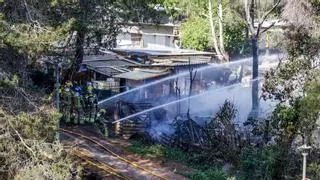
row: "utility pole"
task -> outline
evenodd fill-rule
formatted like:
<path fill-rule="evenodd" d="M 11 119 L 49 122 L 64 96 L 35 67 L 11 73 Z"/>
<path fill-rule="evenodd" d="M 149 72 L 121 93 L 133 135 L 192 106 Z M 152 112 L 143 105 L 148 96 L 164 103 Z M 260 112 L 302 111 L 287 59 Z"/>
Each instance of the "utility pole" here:
<path fill-rule="evenodd" d="M 55 82 L 56 102 L 56 107 L 59 112 L 60 109 L 59 105 L 60 101 L 60 96 L 59 92 L 60 82 L 60 71 L 59 64 L 56 64 L 55 71 L 56 80 Z"/>
<path fill-rule="evenodd" d="M 57 111 L 60 111 L 60 94 L 59 90 L 60 86 L 60 74 L 62 70 L 64 63 L 67 60 L 62 57 L 59 55 L 55 54 L 51 56 L 49 56 L 45 59 L 40 60 L 45 63 L 49 66 L 54 69 L 54 75 L 55 79 L 54 88 L 55 104 Z M 60 138 L 58 131 L 59 129 L 60 118 L 57 124 L 56 139 L 58 142 Z"/>
<path fill-rule="evenodd" d="M 60 111 L 60 94 L 59 90 L 60 86 L 60 71 L 62 67 L 62 63 L 60 62 L 56 62 L 55 65 L 55 72 L 56 80 L 55 85 L 56 101 L 56 105 L 57 111 Z M 56 140 L 60 141 L 59 126 L 60 120 L 58 120 L 57 127 L 56 136 Z"/>
<path fill-rule="evenodd" d="M 308 156 L 307 150 L 311 149 L 311 146 L 307 146 L 306 143 L 304 145 L 298 148 L 299 149 L 302 151 L 303 161 L 303 167 L 302 176 L 302 180 L 307 180 L 306 175 L 307 159 L 307 154 Z"/>

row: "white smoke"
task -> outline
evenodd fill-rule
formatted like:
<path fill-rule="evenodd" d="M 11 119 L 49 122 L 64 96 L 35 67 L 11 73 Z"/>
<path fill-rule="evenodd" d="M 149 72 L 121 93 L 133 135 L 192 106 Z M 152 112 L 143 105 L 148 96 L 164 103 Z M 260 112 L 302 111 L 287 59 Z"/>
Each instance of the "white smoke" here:
<path fill-rule="evenodd" d="M 193 91 L 192 98 L 190 98 L 190 113 L 191 117 L 213 117 L 219 109 L 226 99 L 233 103 L 236 106 L 238 113 L 235 119 L 235 123 L 241 124 L 247 119 L 252 107 L 252 93 L 251 86 L 252 82 L 251 78 L 252 66 L 252 58 L 241 59 L 238 63 L 227 63 L 223 65 L 196 69 L 197 71 L 197 76 L 205 79 L 211 86 L 206 89 L 198 91 Z M 153 118 L 151 122 L 151 127 L 148 132 L 155 138 L 159 137 L 162 133 L 169 134 L 174 133 L 173 122 L 176 117 L 187 113 L 189 103 L 187 94 L 179 98 L 177 97 L 164 97 L 152 102 L 154 107 L 138 113 L 129 115 L 117 121 L 121 121 L 144 114 L 154 112 L 154 110 L 162 109 L 166 110 L 165 116 L 161 118 Z M 136 102 L 140 97 L 137 92 L 142 92 L 148 89 L 152 89 L 158 85 L 177 78 L 186 80 L 189 74 L 184 72 L 179 74 L 146 84 L 133 90 L 102 101 L 103 103 L 107 102 L 111 99 L 120 97 L 128 101 Z M 265 72 L 278 65 L 279 55 L 272 55 L 270 56 L 260 56 L 260 76 L 262 77 Z M 265 117 L 273 110 L 277 102 L 260 100 L 259 114 Z M 226 84 L 216 84 L 217 76 L 222 74 L 217 74 L 220 70 L 224 70 L 227 68 L 232 71 Z M 238 75 L 243 67 L 243 77 L 240 83 L 236 84 L 230 84 L 229 82 L 238 83 L 234 81 L 241 75 Z M 192 118 L 197 119 L 199 124 L 203 124 L 202 120 L 209 119 L 211 118 Z M 259 78 L 260 93 L 263 83 L 263 79 Z M 188 82 L 184 82 L 186 85 Z"/>

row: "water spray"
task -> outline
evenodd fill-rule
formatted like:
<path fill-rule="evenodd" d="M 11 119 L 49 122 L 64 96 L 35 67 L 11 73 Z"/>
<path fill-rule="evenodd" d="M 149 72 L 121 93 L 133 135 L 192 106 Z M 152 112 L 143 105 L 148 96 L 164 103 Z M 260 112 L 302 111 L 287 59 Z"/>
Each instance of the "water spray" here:
<path fill-rule="evenodd" d="M 132 92 L 134 92 L 147 87 L 158 84 L 159 83 L 179 77 L 188 75 L 190 73 L 187 71 L 185 71 L 168 77 L 163 78 L 159 80 L 148 83 L 138 87 L 132 89 L 116 95 L 110 97 L 105 99 L 98 102 L 99 105 L 101 105 L 107 102 L 112 100 L 123 96 Z M 227 63 L 223 64 L 212 64 L 208 66 L 197 68 L 196 68 L 193 70 L 199 72 L 213 68 L 222 67 L 228 67 L 233 65 L 237 65 L 247 63 L 252 63 L 252 58 L 246 58 L 244 59 Z M 269 57 L 271 59 L 272 59 L 279 56 Z"/>
<path fill-rule="evenodd" d="M 139 90 L 156 84 L 179 77 L 188 75 L 190 73 L 187 71 L 185 71 L 168 77 L 163 78 L 159 80 L 151 82 L 146 84 L 129 90 L 119 94 L 113 96 L 103 100 L 99 101 L 98 104 L 103 104 L 114 99 Z M 247 62 L 248 62 L 252 59 L 250 58 L 239 61 L 232 62 L 224 64 L 214 64 L 207 66 L 194 69 L 196 71 L 203 71 L 211 68 L 218 67 L 223 67 L 231 65 L 235 65 Z"/>
<path fill-rule="evenodd" d="M 238 83 L 231 85 L 216 89 L 204 92 L 205 93 L 202 93 L 188 97 L 183 98 L 179 100 L 177 100 L 164 104 L 148 109 L 131 115 L 125 117 L 115 121 L 112 123 L 117 123 L 139 115 L 145 114 L 145 113 L 153 111 L 170 105 L 181 102 L 185 101 L 205 95 L 215 92 L 217 92 L 228 89 L 242 85 L 244 83 Z M 265 79 L 261 77 L 260 78 L 254 79 L 248 82 L 250 82 L 251 83 L 255 81 L 259 81 Z"/>

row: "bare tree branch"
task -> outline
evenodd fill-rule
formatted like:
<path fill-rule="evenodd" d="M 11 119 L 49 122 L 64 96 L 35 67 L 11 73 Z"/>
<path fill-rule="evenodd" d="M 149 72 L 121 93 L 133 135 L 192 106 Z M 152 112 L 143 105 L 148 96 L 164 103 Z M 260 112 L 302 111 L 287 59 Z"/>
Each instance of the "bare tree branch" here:
<path fill-rule="evenodd" d="M 35 152 L 26 144 L 24 140 L 21 136 L 20 134 L 14 127 L 10 120 L 11 119 L 7 117 L 3 114 L 4 115 L 3 118 L 4 119 L 8 122 L 9 126 L 13 129 L 15 133 L 19 138 L 22 144 L 27 150 L 31 152 L 34 157 L 36 157 Z M 13 111 L 12 114 L 14 114 Z"/>
<path fill-rule="evenodd" d="M 244 0 L 245 8 L 246 20 L 248 25 L 249 31 L 250 29 L 251 34 L 254 34 L 254 28 L 253 24 L 252 19 L 250 16 L 250 9 L 251 3 L 248 2 L 248 0 Z"/>
<path fill-rule="evenodd" d="M 275 9 L 280 4 L 281 0 L 278 0 L 270 10 L 266 12 L 260 21 L 257 28 L 257 35 L 259 35 L 261 27 L 264 22 L 267 18 Z M 272 27 L 274 24 L 273 22 L 273 24 Z"/>
<path fill-rule="evenodd" d="M 267 31 L 271 28 L 277 23 L 275 22 L 273 22 L 273 23 L 264 29 L 260 32 L 258 33 L 262 34 Z M 258 32 L 258 31 L 257 30 L 257 32 Z"/>
<path fill-rule="evenodd" d="M 26 0 L 24 0 L 24 5 L 27 13 L 27 17 L 31 22 L 35 22 L 34 21 L 32 17 L 27 3 Z"/>
<path fill-rule="evenodd" d="M 39 107 L 36 106 L 27 96 L 28 96 L 25 91 L 21 88 L 17 87 L 14 87 L 14 88 L 27 102 L 35 108 L 35 109 L 40 110 Z"/>

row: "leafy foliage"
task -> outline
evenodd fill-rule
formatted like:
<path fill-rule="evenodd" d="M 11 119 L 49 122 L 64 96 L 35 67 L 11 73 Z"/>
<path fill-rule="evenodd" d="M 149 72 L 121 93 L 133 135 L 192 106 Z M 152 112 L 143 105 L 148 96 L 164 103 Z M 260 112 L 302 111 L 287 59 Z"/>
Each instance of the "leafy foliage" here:
<path fill-rule="evenodd" d="M 29 93 L 35 94 L 36 93 L 25 90 L 20 85 L 18 76 L 11 75 L 3 73 L 0 79 L 0 91 L 1 95 L 0 112 L 0 167 L 3 171 L 0 176 L 1 179 L 71 179 L 72 176 L 77 177 L 81 173 L 81 168 L 76 165 L 61 144 L 55 142 L 55 136 L 57 125 L 60 115 L 55 109 L 39 100 L 38 93 L 31 98 Z M 74 170 L 74 174 L 70 173 Z"/>
<path fill-rule="evenodd" d="M 242 175 L 245 179 L 271 179 L 274 172 L 275 164 L 276 152 L 271 148 L 270 147 L 262 149 L 255 148 L 251 147 L 246 147 L 248 148 L 243 149 L 241 153 L 241 161 Z"/>
<path fill-rule="evenodd" d="M 182 43 L 183 47 L 192 49 L 201 50 L 213 50 L 213 44 L 212 40 L 209 20 L 207 14 L 208 8 L 207 1 L 191 1 L 187 2 L 182 2 L 179 4 L 188 14 L 190 18 L 186 22 L 182 24 L 181 30 L 182 38 Z M 239 16 L 238 12 L 234 8 L 235 4 L 230 4 L 229 2 L 223 1 L 222 3 L 225 10 L 223 22 L 223 34 L 224 44 L 226 51 L 232 55 L 238 55 L 243 53 L 243 47 L 246 41 L 245 33 L 244 32 L 246 25 L 243 20 Z M 218 1 L 213 1 L 213 13 L 217 14 Z M 215 23 L 218 23 L 218 17 L 214 16 Z M 219 27 L 216 27 L 217 32 Z"/>
<path fill-rule="evenodd" d="M 203 161 L 202 157 L 194 156 L 177 148 L 173 147 L 165 147 L 161 145 L 155 144 L 151 144 L 147 143 L 137 140 L 132 141 L 132 145 L 128 147 L 129 151 L 139 154 L 145 157 L 152 158 L 157 158 L 155 159 L 163 158 L 164 161 L 171 160 L 183 163 L 195 169 L 191 172 L 178 172 L 194 180 L 203 179 L 223 179 L 223 180 L 227 179 L 227 175 L 223 172 L 218 170 L 213 169 L 212 164 L 205 164 L 206 162 Z"/>
<path fill-rule="evenodd" d="M 79 68 L 85 52 L 84 48 L 97 52 L 97 49 L 101 47 L 108 48 L 113 48 L 116 44 L 116 38 L 121 29 L 127 21 L 144 22 L 150 22 L 151 17 L 157 17 L 152 5 L 157 1 L 153 0 L 148 1 L 136 0 L 132 1 L 128 0 L 115 1 L 111 0 L 104 1 L 100 0 L 88 1 L 90 0 L 57 0 L 43 1 L 39 0 L 31 1 L 25 1 L 15 0 L 13 1 L 5 0 L 0 3 L 0 9 L 2 13 L 0 16 L 0 40 L 6 45 L 16 49 L 21 53 L 29 57 L 29 59 L 34 60 L 46 53 L 68 56 L 71 69 L 67 71 L 66 76 L 70 79 Z"/>
<path fill-rule="evenodd" d="M 185 48 L 200 50 L 204 51 L 208 51 L 213 49 L 212 40 L 210 35 L 210 31 L 209 22 L 206 18 L 197 17 L 195 18 L 190 18 L 187 22 L 183 23 L 181 27 L 182 41 L 182 46 Z M 226 22 L 224 25 L 225 29 L 224 30 L 224 37 L 225 47 L 227 51 L 234 55 L 238 55 L 242 52 L 243 46 L 246 41 L 244 30 L 245 26 L 243 23 L 239 22 L 239 23 L 235 22 L 231 23 Z"/>
<path fill-rule="evenodd" d="M 208 50 L 212 49 L 212 44 L 210 38 L 210 28 L 207 19 L 201 18 L 193 18 L 182 24 L 181 28 L 182 40 L 182 46 L 185 48 L 200 50 L 205 51 L 203 50 Z"/>
<path fill-rule="evenodd" d="M 208 170 L 206 171 L 197 171 L 189 173 L 186 173 L 186 176 L 190 178 L 192 180 L 213 180 L 211 179 L 218 180 L 226 180 L 228 179 L 226 174 L 224 172 L 215 170 Z"/>
<path fill-rule="evenodd" d="M 20 53 L 25 53 L 32 59 L 39 57 L 39 53 L 47 52 L 56 48 L 57 42 L 61 41 L 65 39 L 73 23 L 72 18 L 58 25 L 54 26 L 44 20 L 41 23 L 33 19 L 33 15 L 42 19 L 47 19 L 41 15 L 43 14 L 34 14 L 34 9 L 30 10 L 28 5 L 24 5 L 21 1 L 4 1 L 0 3 L 0 8 L 2 13 L 0 15 L 0 24 L 2 25 L 0 31 L 0 39 L 2 43 L 16 50 Z M 39 3 L 35 3 L 36 8 L 38 8 L 37 13 L 43 13 L 48 6 L 48 4 L 44 2 Z"/>
<path fill-rule="evenodd" d="M 299 20 L 294 19 L 297 17 L 296 13 L 302 13 L 300 12 L 291 12 L 288 7 L 289 11 L 285 15 L 292 24 L 292 25 L 284 34 L 284 43 L 283 47 L 288 54 L 287 61 L 281 62 L 277 68 L 272 70 L 265 75 L 266 80 L 264 84 L 263 91 L 263 97 L 266 99 L 273 99 L 277 100 L 281 102 L 294 103 L 296 99 L 299 99 L 304 93 L 305 82 L 312 80 L 316 74 L 317 64 L 319 52 L 319 46 L 320 42 L 318 33 L 310 27 L 309 28 L 310 24 L 303 24 L 307 21 L 311 21 L 313 26 L 317 27 L 320 24 L 317 22 L 312 22 L 312 17 L 306 16 L 305 19 Z M 304 12 L 306 6 L 301 7 L 301 11 Z M 302 21 L 302 24 L 295 24 L 299 21 Z M 287 6 L 291 6 L 292 4 L 288 2 Z M 306 2 L 300 1 L 295 2 L 302 3 Z M 290 16 L 287 14 L 291 14 Z"/>
<path fill-rule="evenodd" d="M 247 48 L 245 48 L 245 45 L 247 41 L 245 34 L 245 30 L 244 32 L 246 26 L 243 22 L 239 21 L 240 22 L 236 22 L 230 23 L 232 22 L 227 22 L 224 26 L 224 36 L 225 48 L 228 53 L 230 53 L 231 56 L 248 55 L 250 52 L 251 51 Z"/>
<path fill-rule="evenodd" d="M 0 131 L 1 141 L 0 145 L 1 157 L 0 155 L 1 163 L 1 169 L 8 173 L 1 173 L 1 179 L 13 178 L 20 179 L 42 179 L 49 178 L 62 179 L 71 178 L 71 170 L 75 167 L 71 159 L 61 145 L 53 142 L 57 120 L 57 118 L 54 111 L 45 113 L 44 118 L 41 114 L 27 115 L 23 113 L 15 116 L 10 115 L 6 112 L 0 109 L 0 120 L 1 124 Z"/>

